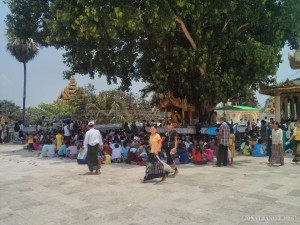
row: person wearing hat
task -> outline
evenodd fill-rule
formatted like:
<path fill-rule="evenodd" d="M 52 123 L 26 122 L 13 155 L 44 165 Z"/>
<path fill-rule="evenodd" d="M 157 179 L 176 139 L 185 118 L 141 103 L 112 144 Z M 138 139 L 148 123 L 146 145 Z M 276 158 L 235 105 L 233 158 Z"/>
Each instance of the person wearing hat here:
<path fill-rule="evenodd" d="M 88 124 L 89 130 L 86 132 L 83 144 L 84 147 L 88 149 L 86 159 L 88 164 L 89 172 L 90 170 L 89 174 L 93 174 L 93 171 L 95 171 L 95 174 L 99 174 L 100 172 L 100 166 L 98 162 L 98 150 L 100 145 L 101 150 L 103 147 L 103 143 L 101 134 L 99 130 L 95 129 L 94 128 L 94 121 L 89 121 Z"/>

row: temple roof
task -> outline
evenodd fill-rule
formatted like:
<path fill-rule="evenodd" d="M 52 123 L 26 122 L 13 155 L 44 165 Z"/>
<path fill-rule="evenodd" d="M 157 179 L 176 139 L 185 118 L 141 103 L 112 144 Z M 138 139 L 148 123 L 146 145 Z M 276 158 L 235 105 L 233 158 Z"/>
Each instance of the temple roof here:
<path fill-rule="evenodd" d="M 57 100 L 58 103 L 64 103 L 70 100 L 72 96 L 76 93 L 77 89 L 78 89 L 76 80 L 74 76 L 72 76 L 69 81 L 69 82 L 68 86 L 64 88 L 64 89 L 59 96 Z"/>
<path fill-rule="evenodd" d="M 160 109 L 162 110 L 168 108 L 166 109 L 173 108 L 180 108 L 184 111 L 194 112 L 195 111 L 195 107 L 187 102 L 186 96 L 184 99 L 176 98 L 174 97 L 172 92 L 169 91 L 167 95 L 160 101 Z"/>
<path fill-rule="evenodd" d="M 300 49 L 296 50 L 293 56 L 289 55 L 288 58 L 289 58 L 290 66 L 293 69 L 300 69 Z"/>
<path fill-rule="evenodd" d="M 288 79 L 284 82 L 268 86 L 266 85 L 261 85 L 260 88 L 259 93 L 263 94 L 268 95 L 274 96 L 276 94 L 295 93 L 300 93 L 300 78 L 296 78 L 298 79 L 290 80 Z"/>

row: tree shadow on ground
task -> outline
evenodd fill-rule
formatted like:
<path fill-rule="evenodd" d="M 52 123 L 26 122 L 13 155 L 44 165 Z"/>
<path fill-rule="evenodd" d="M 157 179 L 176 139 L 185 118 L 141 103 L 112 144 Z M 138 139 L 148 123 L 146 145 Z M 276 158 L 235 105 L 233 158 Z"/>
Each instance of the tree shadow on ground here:
<path fill-rule="evenodd" d="M 39 157 L 39 153 L 42 151 L 33 150 L 35 151 L 30 152 L 26 149 L 22 149 L 22 146 L 20 146 L 16 145 L 17 150 L 7 151 L 0 151 L 0 155 L 1 157 L 12 156 L 19 156 L 23 158 L 33 158 L 37 160 L 52 160 L 51 164 L 71 163 L 77 163 L 76 159 L 70 159 L 63 157 L 55 157 L 51 158 L 47 157 Z"/>

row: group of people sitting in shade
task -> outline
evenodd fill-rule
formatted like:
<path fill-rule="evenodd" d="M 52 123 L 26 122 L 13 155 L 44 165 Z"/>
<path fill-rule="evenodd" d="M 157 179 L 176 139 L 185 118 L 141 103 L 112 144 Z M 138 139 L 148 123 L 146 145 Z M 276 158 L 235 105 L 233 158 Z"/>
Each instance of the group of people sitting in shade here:
<path fill-rule="evenodd" d="M 267 147 L 266 146 L 262 141 L 263 140 L 259 139 L 256 141 L 251 141 L 251 142 L 247 140 L 246 142 L 243 142 L 241 148 L 243 155 L 248 156 L 259 157 L 263 157 L 267 155 L 267 150 L 266 152 Z"/>
<path fill-rule="evenodd" d="M 34 135 L 29 135 L 26 137 L 27 141 L 27 145 L 26 147 L 29 151 L 40 150 L 40 156 L 43 157 L 48 157 L 50 158 L 58 156 L 59 157 L 66 157 L 72 159 L 76 159 L 79 151 L 82 147 L 83 138 L 82 140 L 78 139 L 78 136 L 71 139 L 64 139 L 64 138 L 61 132 L 60 131 L 55 135 L 47 135 L 49 134 L 41 135 L 38 134 Z"/>
<path fill-rule="evenodd" d="M 148 142 L 140 142 L 145 139 L 143 137 L 135 136 L 133 140 L 127 139 L 123 141 L 119 140 L 117 136 L 106 136 L 105 141 L 104 139 L 103 149 L 99 150 L 98 157 L 98 161 L 102 164 L 120 163 L 123 162 L 128 164 L 135 165 L 146 166 L 147 162 L 147 157 L 150 151 L 150 146 Z M 186 141 L 181 141 L 177 153 L 173 156 L 175 160 L 176 164 L 185 164 L 189 163 L 200 164 L 204 164 L 214 159 L 214 154 L 209 144 L 207 144 L 201 141 L 197 144 L 188 141 L 188 149 L 186 146 Z M 163 150 L 160 154 L 160 158 L 166 161 L 166 154 Z"/>
<path fill-rule="evenodd" d="M 103 164 L 117 163 L 124 162 L 129 164 L 145 166 L 147 162 L 147 157 L 150 150 L 149 139 L 149 134 L 144 127 L 139 130 L 109 130 L 102 132 L 103 142 L 104 143 L 103 150 L 99 150 L 99 162 Z M 84 150 L 82 146 L 85 132 L 81 129 L 69 136 L 64 134 L 70 124 L 66 123 L 61 130 L 57 129 L 56 134 L 48 134 L 38 133 L 35 135 L 26 135 L 29 151 L 37 150 L 41 151 L 40 157 L 66 157 L 72 159 L 79 159 L 79 162 L 84 163 Z M 188 163 L 203 164 L 214 160 L 214 156 L 218 155 L 218 128 L 215 136 L 202 136 L 201 140 L 196 139 L 195 135 L 184 135 L 176 133 L 178 142 L 175 154 L 172 155 L 176 164 L 184 164 Z M 239 138 L 238 131 L 234 132 L 233 128 L 230 128 L 229 144 L 228 149 L 228 162 L 232 162 L 235 155 L 235 149 L 242 152 L 242 154 L 247 156 L 262 157 L 267 155 L 268 151 L 268 146 L 261 139 L 249 137 L 246 133 L 244 138 Z M 167 159 L 164 142 L 162 146 L 162 150 L 159 154 L 161 159 L 165 160 Z M 161 134 L 163 138 L 168 134 Z M 272 139 L 268 138 L 271 143 Z"/>
<path fill-rule="evenodd" d="M 144 130 L 140 130 L 135 133 L 119 130 L 109 130 L 102 132 L 103 142 L 103 149 L 98 151 L 98 161 L 102 164 L 120 163 L 122 162 L 134 165 L 146 166 L 147 161 L 147 157 L 150 150 L 149 137 L 149 133 Z M 40 157 L 46 157 L 50 158 L 55 157 L 64 157 L 72 159 L 77 159 L 78 163 L 86 163 L 85 159 L 86 153 L 83 147 L 84 133 L 82 132 L 66 138 L 63 134 L 63 130 L 57 130 L 56 134 L 44 134 L 38 133 L 34 135 L 26 135 L 27 145 L 26 147 L 29 151 L 40 150 Z M 173 155 L 176 164 L 185 164 L 189 163 L 200 164 L 205 164 L 208 162 L 213 161 L 215 149 L 215 140 L 213 137 L 198 141 L 192 136 L 178 134 L 178 145 L 177 152 Z M 160 154 L 161 158 L 166 160 L 166 154 L 163 150 Z"/>

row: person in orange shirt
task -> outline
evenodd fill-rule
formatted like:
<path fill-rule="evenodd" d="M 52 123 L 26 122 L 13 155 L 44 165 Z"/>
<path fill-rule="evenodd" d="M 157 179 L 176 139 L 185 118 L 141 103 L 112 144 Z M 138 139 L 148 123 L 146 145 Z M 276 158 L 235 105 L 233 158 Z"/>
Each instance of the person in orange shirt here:
<path fill-rule="evenodd" d="M 147 159 L 146 171 L 145 175 L 143 179 L 141 179 L 141 182 L 144 183 L 148 180 L 149 180 L 153 179 L 162 177 L 161 181 L 164 181 L 167 177 L 168 173 L 164 171 L 164 165 L 160 160 L 158 156 L 158 154 L 161 150 L 161 146 L 162 144 L 160 135 L 157 133 L 157 129 L 156 125 L 151 125 L 150 130 L 151 135 L 150 136 L 150 141 L 151 149 Z"/>

